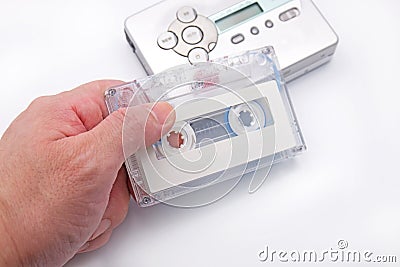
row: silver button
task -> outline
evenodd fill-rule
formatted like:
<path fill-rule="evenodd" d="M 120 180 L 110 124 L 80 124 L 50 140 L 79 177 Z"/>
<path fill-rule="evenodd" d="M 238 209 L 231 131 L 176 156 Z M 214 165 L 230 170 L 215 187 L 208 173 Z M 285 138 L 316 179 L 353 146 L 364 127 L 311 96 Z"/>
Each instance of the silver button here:
<path fill-rule="evenodd" d="M 190 62 L 192 64 L 200 62 L 204 62 L 208 61 L 209 57 L 207 52 L 205 49 L 201 48 L 193 48 L 189 53 L 188 58 Z"/>
<path fill-rule="evenodd" d="M 189 26 L 191 27 L 187 27 L 182 33 L 182 37 L 185 42 L 189 44 L 196 44 L 202 41 L 203 37 L 203 33 L 202 32 L 198 27 L 194 26 Z"/>
<path fill-rule="evenodd" d="M 251 30 L 250 30 L 253 35 L 258 35 L 259 33 L 259 29 L 256 27 L 252 27 Z"/>
<path fill-rule="evenodd" d="M 177 11 L 177 19 L 182 22 L 185 23 L 190 23 L 197 19 L 197 14 L 196 10 L 191 7 L 189 7 L 185 6 L 187 7 L 183 7 Z"/>
<path fill-rule="evenodd" d="M 216 47 L 216 43 L 215 42 L 211 42 L 208 46 L 209 50 L 211 51 Z"/>
<path fill-rule="evenodd" d="M 242 34 L 238 34 L 234 36 L 231 39 L 232 43 L 234 44 L 238 44 L 244 41 L 245 39 L 244 35 Z"/>
<path fill-rule="evenodd" d="M 164 33 L 159 36 L 157 41 L 159 46 L 163 49 L 167 50 L 172 49 L 177 45 L 178 41 L 178 39 L 176 35 L 172 32 L 168 32 L 170 31 Z"/>
<path fill-rule="evenodd" d="M 293 8 L 281 13 L 279 17 L 281 21 L 285 22 L 290 20 L 300 15 L 300 11 L 296 8 Z"/>
<path fill-rule="evenodd" d="M 265 23 L 265 25 L 267 28 L 271 28 L 275 25 L 274 24 L 271 20 L 267 20 Z"/>

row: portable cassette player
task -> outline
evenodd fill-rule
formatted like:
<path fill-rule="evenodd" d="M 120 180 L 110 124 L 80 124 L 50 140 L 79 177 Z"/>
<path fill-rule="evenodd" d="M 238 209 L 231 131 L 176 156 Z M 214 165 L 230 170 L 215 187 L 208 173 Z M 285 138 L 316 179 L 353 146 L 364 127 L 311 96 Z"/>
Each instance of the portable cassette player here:
<path fill-rule="evenodd" d="M 311 0 L 248 0 L 244 1 L 232 0 L 165 0 L 127 18 L 125 22 L 125 31 L 128 40 L 145 69 L 147 74 L 151 75 L 181 64 L 207 61 L 242 51 L 260 48 L 268 45 L 274 47 L 277 56 L 285 79 L 289 81 L 318 67 L 331 59 L 337 46 L 338 38 L 334 31 Z"/>

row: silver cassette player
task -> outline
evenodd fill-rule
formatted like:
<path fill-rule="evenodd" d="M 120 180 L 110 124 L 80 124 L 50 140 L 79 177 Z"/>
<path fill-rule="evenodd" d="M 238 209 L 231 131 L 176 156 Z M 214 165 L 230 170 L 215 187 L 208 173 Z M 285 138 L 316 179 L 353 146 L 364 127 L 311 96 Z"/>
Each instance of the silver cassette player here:
<path fill-rule="evenodd" d="M 125 30 L 127 38 L 145 69 L 149 75 L 160 72 L 172 67 L 189 62 L 193 63 L 206 61 L 242 51 L 260 48 L 266 46 L 273 46 L 275 50 L 286 81 L 289 81 L 316 68 L 330 60 L 335 52 L 338 41 L 337 35 L 311 0 L 204 0 L 200 1 L 190 0 L 165 0 L 127 18 L 125 22 Z"/>

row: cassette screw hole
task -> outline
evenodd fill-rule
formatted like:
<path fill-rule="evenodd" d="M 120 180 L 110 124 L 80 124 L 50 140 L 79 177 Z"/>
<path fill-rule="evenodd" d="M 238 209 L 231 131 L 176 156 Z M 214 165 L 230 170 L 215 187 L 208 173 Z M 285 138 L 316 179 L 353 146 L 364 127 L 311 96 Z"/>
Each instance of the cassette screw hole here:
<path fill-rule="evenodd" d="M 108 92 L 108 93 L 110 96 L 114 96 L 116 94 L 116 90 L 114 89 L 110 89 Z"/>
<path fill-rule="evenodd" d="M 143 200 L 143 204 L 147 205 L 150 204 L 151 200 L 149 197 L 144 197 Z"/>
<path fill-rule="evenodd" d="M 184 143 L 184 137 L 181 133 L 174 131 L 173 131 L 169 133 L 167 137 L 168 142 L 171 147 L 176 148 L 178 149 L 183 147 Z"/>
<path fill-rule="evenodd" d="M 241 111 L 239 114 L 239 118 L 242 124 L 246 127 L 250 127 L 254 125 L 254 118 L 253 114 L 249 111 Z"/>

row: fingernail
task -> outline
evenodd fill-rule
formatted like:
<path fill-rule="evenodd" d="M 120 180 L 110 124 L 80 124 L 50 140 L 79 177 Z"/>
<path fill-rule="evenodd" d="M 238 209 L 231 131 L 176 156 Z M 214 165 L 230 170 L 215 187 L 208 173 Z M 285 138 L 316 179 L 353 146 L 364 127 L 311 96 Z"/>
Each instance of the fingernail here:
<path fill-rule="evenodd" d="M 175 112 L 172 106 L 166 102 L 160 102 L 153 106 L 152 111 L 153 115 L 160 124 L 163 125 L 163 130 L 164 128 L 166 132 L 167 131 L 174 125 L 176 117 Z"/>
<path fill-rule="evenodd" d="M 93 234 L 90 240 L 94 240 L 95 239 L 101 235 L 108 230 L 111 226 L 111 220 L 107 219 L 103 219 L 96 230 Z"/>
<path fill-rule="evenodd" d="M 176 117 L 175 115 L 175 111 L 173 110 L 171 110 L 168 115 L 167 118 L 164 123 L 164 127 L 169 128 L 171 128 L 175 123 Z"/>
<path fill-rule="evenodd" d="M 84 252 L 89 248 L 90 244 L 91 243 L 87 242 L 78 250 L 78 253 L 83 253 Z"/>

